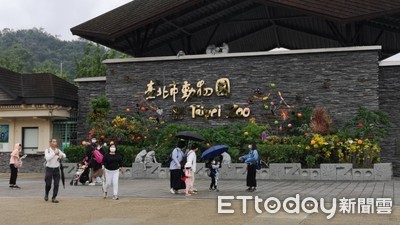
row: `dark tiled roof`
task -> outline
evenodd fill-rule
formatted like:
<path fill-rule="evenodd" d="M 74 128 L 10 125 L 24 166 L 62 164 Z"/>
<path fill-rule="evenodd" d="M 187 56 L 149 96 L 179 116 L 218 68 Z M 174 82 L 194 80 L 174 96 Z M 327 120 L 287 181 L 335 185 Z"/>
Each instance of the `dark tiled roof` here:
<path fill-rule="evenodd" d="M 400 52 L 400 42 L 392 41 L 400 39 L 400 0 L 135 0 L 72 28 L 72 33 L 86 39 L 117 50 L 136 57 L 175 55 L 182 49 L 187 55 L 194 54 L 204 54 L 208 45 L 213 44 L 217 46 L 227 43 L 231 52 L 267 51 L 277 47 L 284 47 L 290 49 L 325 48 L 336 47 L 382 45 L 382 59 Z"/>
<path fill-rule="evenodd" d="M 173 13 L 181 8 L 189 6 L 199 2 L 199 0 L 135 0 L 81 24 L 70 29 L 74 35 L 85 35 L 89 34 L 96 35 L 113 39 L 139 27 L 144 24 L 147 24 L 159 19 L 167 14 Z"/>
<path fill-rule="evenodd" d="M 257 0 L 259 1 L 278 6 L 285 7 L 297 10 L 338 21 L 343 22 L 347 22 L 375 18 L 379 16 L 385 15 L 389 15 L 400 11 L 400 0 Z"/>
<path fill-rule="evenodd" d="M 1 68 L 0 69 L 0 78 L 2 81 L 0 85 L 0 90 L 9 95 L 13 99 L 1 100 L 0 98 L 0 104 L 54 104 L 75 107 L 77 106 L 78 96 L 77 97 L 78 88 L 74 85 L 52 74 L 20 74 Z"/>
<path fill-rule="evenodd" d="M 16 98 L 20 96 L 22 96 L 22 82 L 21 75 L 12 71 L 8 70 L 4 68 L 0 67 L 0 81 L 1 79 L 0 85 L 0 89 L 4 91 L 5 93 L 14 98 Z"/>

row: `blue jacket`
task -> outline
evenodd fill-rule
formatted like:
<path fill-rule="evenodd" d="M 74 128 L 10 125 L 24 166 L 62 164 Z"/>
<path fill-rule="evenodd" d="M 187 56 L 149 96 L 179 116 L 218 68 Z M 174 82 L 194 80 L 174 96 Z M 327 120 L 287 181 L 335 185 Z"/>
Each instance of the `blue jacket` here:
<path fill-rule="evenodd" d="M 255 165 L 259 159 L 259 155 L 257 150 L 255 148 L 254 150 L 250 150 L 248 154 L 241 157 L 240 157 L 242 161 L 243 161 L 248 164 Z"/>

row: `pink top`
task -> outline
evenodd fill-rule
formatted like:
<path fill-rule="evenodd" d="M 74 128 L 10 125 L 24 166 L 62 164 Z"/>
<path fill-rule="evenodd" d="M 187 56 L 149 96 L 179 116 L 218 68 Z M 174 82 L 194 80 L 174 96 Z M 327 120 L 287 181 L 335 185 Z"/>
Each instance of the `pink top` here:
<path fill-rule="evenodd" d="M 19 158 L 19 145 L 21 144 L 17 143 L 16 142 L 14 149 L 11 154 L 10 159 L 10 164 L 16 164 L 19 160 L 20 156 Z"/>

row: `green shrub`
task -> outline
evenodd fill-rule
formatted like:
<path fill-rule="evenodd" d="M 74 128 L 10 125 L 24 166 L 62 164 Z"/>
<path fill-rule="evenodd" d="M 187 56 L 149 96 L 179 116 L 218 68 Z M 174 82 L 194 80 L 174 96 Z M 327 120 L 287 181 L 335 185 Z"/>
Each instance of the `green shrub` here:
<path fill-rule="evenodd" d="M 303 167 L 312 168 L 317 167 L 322 163 L 353 163 L 355 167 L 369 167 L 380 160 L 379 156 L 380 152 L 379 142 L 383 137 L 389 125 L 387 114 L 377 111 L 373 111 L 362 108 L 356 114 L 337 135 L 328 135 L 312 134 L 310 124 L 312 109 L 308 107 L 303 107 L 292 113 L 290 117 L 281 123 L 269 126 L 268 124 L 256 124 L 254 119 L 244 122 L 233 123 L 228 125 L 210 128 L 199 128 L 185 125 L 169 124 L 155 119 L 156 117 L 145 114 L 141 116 L 129 116 L 129 110 L 123 115 L 117 116 L 110 122 L 92 124 L 93 128 L 99 127 L 90 131 L 89 136 L 96 137 L 104 142 L 114 141 L 124 158 L 124 166 L 130 166 L 139 152 L 144 149 L 156 151 L 156 160 L 164 166 L 168 166 L 167 161 L 178 140 L 175 136 L 179 132 L 187 130 L 195 132 L 203 136 L 206 140 L 200 143 L 198 158 L 210 146 L 221 144 L 229 146 L 228 152 L 231 156 L 233 163 L 238 162 L 238 157 L 247 153 L 247 144 L 253 141 L 257 144 L 262 160 L 268 163 L 301 163 Z M 70 162 L 78 162 L 85 156 L 85 149 L 81 146 L 72 146 L 65 149 Z M 284 126 L 284 132 L 273 132 L 274 126 Z M 269 137 L 261 141 L 261 134 L 264 130 Z M 107 104 L 99 99 L 106 109 Z M 153 109 L 145 111 L 149 114 Z M 361 139 L 361 144 L 355 144 Z"/>
<path fill-rule="evenodd" d="M 81 161 L 82 161 L 86 154 L 86 149 L 81 145 L 77 146 L 70 146 L 65 148 L 64 151 L 67 156 L 66 162 L 73 163 L 77 163 Z"/>
<path fill-rule="evenodd" d="M 122 155 L 123 161 L 123 166 L 126 167 L 131 167 L 134 160 L 136 156 L 142 149 L 142 148 L 136 146 L 122 145 L 118 145 L 117 148 L 118 153 Z"/>
<path fill-rule="evenodd" d="M 342 131 L 341 130 L 341 135 L 346 136 L 350 138 L 358 138 L 362 139 L 367 138 L 371 140 L 376 143 L 378 143 L 386 136 L 388 129 L 391 125 L 389 118 L 389 115 L 385 112 L 378 110 L 370 110 L 364 107 L 360 107 L 356 115 L 349 120 L 345 125 Z"/>
<path fill-rule="evenodd" d="M 273 145 L 267 144 L 262 144 L 257 146 L 260 155 L 262 160 L 269 163 L 301 163 L 301 159 L 303 158 L 303 150 L 298 148 L 296 145 L 288 144 L 277 144 Z"/>

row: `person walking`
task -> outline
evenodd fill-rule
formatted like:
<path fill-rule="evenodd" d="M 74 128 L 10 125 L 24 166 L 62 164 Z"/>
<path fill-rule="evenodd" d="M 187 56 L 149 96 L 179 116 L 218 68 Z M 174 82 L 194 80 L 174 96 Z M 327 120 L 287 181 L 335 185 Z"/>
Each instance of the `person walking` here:
<path fill-rule="evenodd" d="M 60 160 L 66 157 L 66 154 L 61 151 L 61 150 L 57 148 L 57 140 L 53 138 L 50 141 L 50 146 L 49 148 L 45 150 L 46 167 L 45 180 L 45 195 L 44 200 L 48 202 L 48 197 L 51 187 L 52 181 L 54 181 L 52 200 L 53 203 L 57 203 L 59 202 L 56 197 L 57 197 L 58 193 L 60 178 Z"/>
<path fill-rule="evenodd" d="M 191 186 L 190 190 L 190 194 L 197 194 L 197 190 L 194 185 L 195 183 L 195 174 L 197 170 L 197 157 L 196 153 L 199 149 L 199 147 L 197 143 L 193 143 L 190 148 L 190 149 L 187 153 L 187 161 L 188 165 L 190 165 L 192 171 Z"/>
<path fill-rule="evenodd" d="M 209 189 L 211 191 L 215 191 L 219 192 L 219 189 L 217 188 L 218 182 L 219 173 L 218 170 L 220 166 L 220 162 L 218 162 L 215 160 L 214 159 L 211 163 L 210 168 L 209 167 L 210 171 L 211 183 Z"/>
<path fill-rule="evenodd" d="M 16 183 L 18 173 L 18 169 L 22 166 L 22 162 L 20 157 L 20 153 L 22 148 L 20 143 L 16 143 L 14 147 L 14 150 L 11 152 L 9 166 L 10 166 L 11 174 L 10 173 L 9 187 L 13 189 L 20 189 L 20 188 Z"/>
<path fill-rule="evenodd" d="M 193 171 L 189 162 L 188 161 L 185 165 L 185 182 L 186 186 L 185 195 L 186 197 L 191 196 L 191 192 L 192 184 L 193 175 Z"/>
<path fill-rule="evenodd" d="M 259 158 L 259 156 L 256 145 L 255 143 L 252 143 L 248 145 L 249 151 L 250 152 L 246 155 L 239 157 L 239 161 L 240 160 L 247 164 L 247 173 L 246 184 L 249 188 L 245 190 L 252 192 L 256 190 L 256 185 L 257 187 L 256 180 L 256 165 Z"/>
<path fill-rule="evenodd" d="M 103 184 L 101 183 L 103 182 L 101 178 L 103 175 L 102 164 L 102 160 L 104 156 L 105 152 L 103 148 L 101 146 L 99 142 L 96 142 L 89 147 L 90 148 L 89 152 L 91 152 L 89 163 L 91 170 L 91 176 L 89 186 L 93 186 L 97 183 Z M 94 141 L 96 140 L 95 138 Z M 98 154 L 100 153 L 101 155 Z"/>
<path fill-rule="evenodd" d="M 184 154 L 183 149 L 186 145 L 185 141 L 183 140 L 179 140 L 179 141 L 176 148 L 174 148 L 171 154 L 171 160 L 169 170 L 170 168 L 170 192 L 173 194 L 177 194 L 179 189 L 185 189 L 186 187 L 185 183 L 181 179 L 183 175 L 182 167 L 186 165 L 181 165 L 181 162 L 184 157 Z"/>
<path fill-rule="evenodd" d="M 108 187 L 112 185 L 113 187 L 113 195 L 112 199 L 114 200 L 118 200 L 119 199 L 118 194 L 119 172 L 123 173 L 122 166 L 122 156 L 118 153 L 116 153 L 116 149 L 117 150 L 115 145 L 111 145 L 108 153 L 104 155 L 102 165 L 103 163 L 103 168 L 105 175 L 105 182 L 103 182 L 103 196 L 105 200 L 107 197 Z"/>

